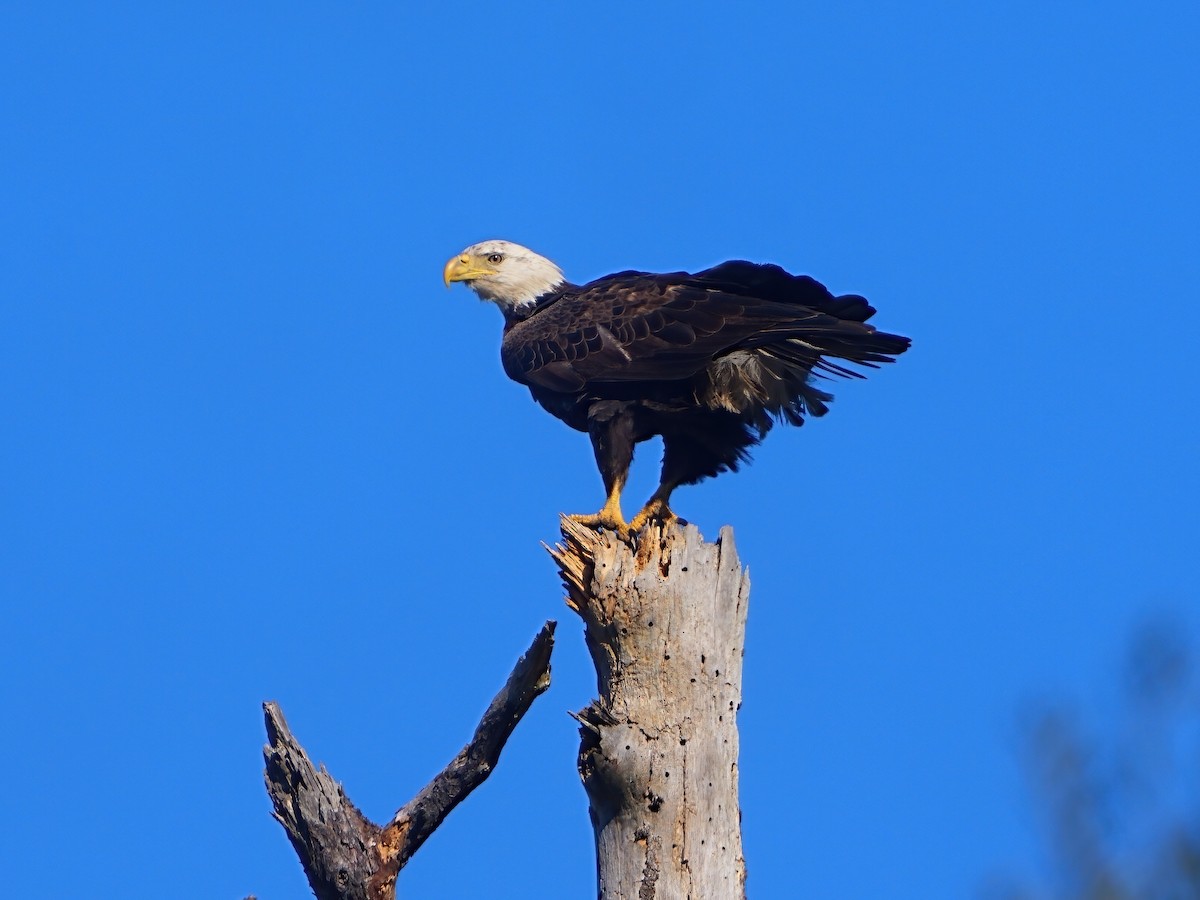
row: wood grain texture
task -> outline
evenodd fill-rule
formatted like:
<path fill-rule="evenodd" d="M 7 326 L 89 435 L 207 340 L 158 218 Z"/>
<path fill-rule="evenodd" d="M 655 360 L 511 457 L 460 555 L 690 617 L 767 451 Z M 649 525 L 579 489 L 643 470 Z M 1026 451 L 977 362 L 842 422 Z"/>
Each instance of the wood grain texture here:
<path fill-rule="evenodd" d="M 736 714 L 741 702 L 741 675 L 750 579 L 737 558 L 731 528 L 723 529 L 716 544 L 705 543 L 695 527 L 674 525 L 642 531 L 635 548 L 609 533 L 596 532 L 564 518 L 562 525 L 563 543 L 551 551 L 561 570 L 569 605 L 585 622 L 587 644 L 597 671 L 599 698 L 575 716 L 582 726 L 579 770 L 588 795 L 596 841 L 600 900 L 724 900 L 744 897 L 746 870 L 741 847 Z"/>
<path fill-rule="evenodd" d="M 372 849 L 379 830 L 351 803 L 342 788 L 323 767 L 316 768 L 290 730 L 278 705 L 272 701 L 263 704 L 268 741 L 264 749 L 266 786 L 274 806 L 274 816 L 284 828 L 300 860 L 317 900 L 371 900 L 366 888 L 380 867 L 381 859 Z"/>

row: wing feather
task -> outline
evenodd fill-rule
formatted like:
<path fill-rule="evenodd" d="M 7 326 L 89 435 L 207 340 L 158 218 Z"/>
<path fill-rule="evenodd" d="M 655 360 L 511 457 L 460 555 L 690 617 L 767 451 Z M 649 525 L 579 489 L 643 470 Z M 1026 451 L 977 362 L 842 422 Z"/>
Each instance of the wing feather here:
<path fill-rule="evenodd" d="M 702 372 L 718 357 L 736 350 L 769 347 L 773 356 L 832 374 L 858 374 L 822 357 L 827 354 L 865 365 L 886 361 L 907 347 L 907 339 L 881 333 L 863 322 L 875 311 L 858 295 L 835 297 L 811 277 L 791 275 L 779 267 L 732 261 L 696 274 L 649 275 L 637 272 L 619 273 L 570 290 L 506 332 L 501 354 L 507 374 L 519 382 L 561 392 L 579 391 L 588 386 L 647 380 L 662 381 L 685 379 Z"/>

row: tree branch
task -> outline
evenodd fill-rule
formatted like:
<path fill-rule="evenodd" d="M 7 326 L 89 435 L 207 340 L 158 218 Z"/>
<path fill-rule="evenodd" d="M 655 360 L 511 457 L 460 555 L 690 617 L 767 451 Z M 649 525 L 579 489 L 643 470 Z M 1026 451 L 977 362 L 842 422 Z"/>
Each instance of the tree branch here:
<path fill-rule="evenodd" d="M 263 703 L 269 744 L 264 749 L 266 787 L 274 806 L 274 817 L 284 826 L 318 900 L 389 900 L 394 897 L 397 873 L 454 808 L 490 775 L 508 738 L 536 698 L 548 688 L 555 622 L 547 621 L 484 714 L 471 740 L 457 756 L 383 827 L 376 826 L 357 809 L 323 766 L 318 771 L 288 727 L 279 706 L 273 702 Z"/>
<path fill-rule="evenodd" d="M 488 777 L 498 761 L 500 753 L 518 723 L 536 698 L 548 688 L 550 681 L 549 662 L 556 622 L 549 621 L 529 650 L 518 662 L 507 682 L 486 711 L 471 740 L 438 776 L 401 809 L 383 830 L 384 842 L 395 841 L 398 868 L 402 868 L 427 838 L 465 797 Z"/>

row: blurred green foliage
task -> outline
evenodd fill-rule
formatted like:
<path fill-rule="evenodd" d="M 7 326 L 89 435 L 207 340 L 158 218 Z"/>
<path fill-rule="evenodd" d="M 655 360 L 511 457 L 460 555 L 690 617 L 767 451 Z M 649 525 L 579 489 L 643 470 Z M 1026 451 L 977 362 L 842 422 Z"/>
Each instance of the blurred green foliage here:
<path fill-rule="evenodd" d="M 1200 900 L 1200 687 L 1194 653 L 1182 628 L 1168 619 L 1158 619 L 1141 626 L 1130 641 L 1115 717 L 1102 728 L 1090 728 L 1079 714 L 1063 704 L 1045 705 L 1027 712 L 1023 728 L 1023 753 L 1045 842 L 1045 873 L 1038 879 L 1007 878 L 987 886 L 985 896 L 1000 900 Z"/>

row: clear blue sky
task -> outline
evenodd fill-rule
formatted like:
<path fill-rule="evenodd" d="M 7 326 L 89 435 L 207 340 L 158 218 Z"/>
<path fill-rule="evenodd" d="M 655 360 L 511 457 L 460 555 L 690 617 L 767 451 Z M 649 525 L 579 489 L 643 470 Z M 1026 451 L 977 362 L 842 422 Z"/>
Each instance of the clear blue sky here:
<path fill-rule="evenodd" d="M 1200 386 L 1194 365 L 1200 256 L 1197 99 L 1200 16 L 1194 3 L 640 4 L 8 4 L 0 20 L 0 412 L 0 500 L 5 890 L 13 896 L 300 898 L 307 884 L 261 789 L 262 699 L 279 699 L 296 733 L 372 818 L 385 819 L 457 751 L 543 620 L 560 619 L 553 685 L 518 730 L 493 777 L 453 815 L 401 876 L 403 898 L 591 896 L 592 847 L 571 719 L 595 689 L 580 632 L 539 541 L 554 541 L 559 511 L 595 511 L 603 497 L 586 439 L 540 411 L 498 366 L 499 314 L 439 280 L 447 256 L 484 237 L 506 237 L 539 249 L 580 281 L 622 268 L 695 269 L 732 257 L 774 261 L 873 299 L 881 326 L 914 336 L 912 352 L 865 383 L 843 384 L 828 418 L 771 435 L 750 470 L 678 492 L 676 507 L 711 537 L 730 522 L 753 579 L 742 727 L 742 794 L 750 888 L 754 897 L 961 898 L 998 872 L 1036 875 L 1043 860 L 1017 759 L 1019 710 L 1031 696 L 1065 696 L 1105 713 L 1126 637 L 1144 614 L 1169 608 L 1200 632 L 1196 566 Z M 651 491 L 658 458 L 645 449 L 630 504 Z"/>

